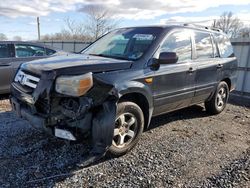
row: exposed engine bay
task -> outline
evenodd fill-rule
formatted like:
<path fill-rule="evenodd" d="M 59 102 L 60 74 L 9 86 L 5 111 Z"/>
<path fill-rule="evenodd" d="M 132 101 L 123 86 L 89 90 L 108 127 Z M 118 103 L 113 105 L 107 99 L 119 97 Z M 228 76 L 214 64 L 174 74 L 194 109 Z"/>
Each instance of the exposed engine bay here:
<path fill-rule="evenodd" d="M 24 90 L 19 82 L 14 82 L 12 85 L 12 96 L 11 100 L 13 108 L 19 116 L 29 121 L 35 128 L 43 129 L 57 137 L 74 141 L 88 137 L 91 138 L 92 146 L 91 154 L 94 156 L 103 155 L 108 149 L 112 142 L 114 130 L 116 113 L 116 105 L 118 98 L 118 93 L 114 87 L 114 86 L 107 84 L 99 79 L 94 77 L 89 84 L 93 84 L 87 89 L 89 90 L 85 95 L 79 96 L 70 96 L 62 93 L 66 90 L 63 88 L 61 93 L 55 92 L 54 85 L 54 80 L 57 80 L 55 72 L 47 72 L 42 75 L 40 80 L 33 92 L 29 93 L 25 93 Z M 64 87 L 71 87 L 66 83 Z"/>

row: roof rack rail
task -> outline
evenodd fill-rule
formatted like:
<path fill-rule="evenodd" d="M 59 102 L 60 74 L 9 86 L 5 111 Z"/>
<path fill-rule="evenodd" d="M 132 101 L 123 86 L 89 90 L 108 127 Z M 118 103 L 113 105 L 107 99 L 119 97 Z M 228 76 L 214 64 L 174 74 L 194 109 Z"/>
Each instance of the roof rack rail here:
<path fill-rule="evenodd" d="M 222 32 L 222 30 L 218 28 L 205 26 L 194 24 L 190 23 L 186 23 L 182 25 L 192 27 L 203 29 L 211 30 L 219 32 Z"/>

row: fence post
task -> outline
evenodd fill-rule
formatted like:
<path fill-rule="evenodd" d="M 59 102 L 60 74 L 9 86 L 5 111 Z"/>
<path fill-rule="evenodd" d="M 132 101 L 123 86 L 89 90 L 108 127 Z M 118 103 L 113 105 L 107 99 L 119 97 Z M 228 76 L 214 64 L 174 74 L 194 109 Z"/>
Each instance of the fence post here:
<path fill-rule="evenodd" d="M 76 51 L 76 41 L 74 39 L 74 49 L 73 47 L 75 53 Z"/>
<path fill-rule="evenodd" d="M 246 86 L 246 81 L 248 72 L 248 68 L 250 64 L 249 65 L 250 59 L 250 45 L 248 45 L 248 54 L 246 63 L 245 67 L 246 66 L 244 70 L 243 80 L 241 92 L 244 94 L 245 92 L 246 87 L 245 84 Z"/>

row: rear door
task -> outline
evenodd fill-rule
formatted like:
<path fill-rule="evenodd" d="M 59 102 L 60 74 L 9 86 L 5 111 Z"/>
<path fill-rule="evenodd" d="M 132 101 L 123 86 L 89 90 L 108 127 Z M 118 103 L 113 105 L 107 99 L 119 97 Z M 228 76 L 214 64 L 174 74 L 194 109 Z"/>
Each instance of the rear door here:
<path fill-rule="evenodd" d="M 217 66 L 219 61 L 219 56 L 215 54 L 217 50 L 213 44 L 212 36 L 209 32 L 201 31 L 194 31 L 195 53 L 194 61 L 193 61 L 197 66 L 197 70 L 195 80 L 196 89 L 195 96 L 192 101 L 193 104 L 197 103 L 202 102 L 208 98 L 213 92 L 217 84 L 217 80 L 218 68 Z"/>
<path fill-rule="evenodd" d="M 192 63 L 192 51 L 191 34 L 190 30 L 180 29 L 181 30 L 176 30 L 168 34 L 157 53 L 155 58 L 158 59 L 160 52 L 176 52 L 179 58 L 178 62 L 174 64 L 160 65 L 159 70 L 155 71 L 155 75 L 153 84 L 154 94 L 154 104 L 155 108 L 154 111 L 154 115 L 160 114 L 177 109 L 188 106 L 190 104 L 195 92 L 195 85 L 194 81 L 195 75 L 195 67 Z"/>
<path fill-rule="evenodd" d="M 0 94 L 7 93 L 9 92 L 10 88 L 10 84 L 12 80 L 12 79 L 11 75 L 13 74 L 12 63 L 13 57 L 12 57 L 13 55 L 11 51 L 11 44 L 9 43 L 4 43 L 0 44 Z"/>
<path fill-rule="evenodd" d="M 218 58 L 217 66 L 218 72 L 218 79 L 219 81 L 226 78 L 230 78 L 232 83 L 234 83 L 236 82 L 237 64 L 238 66 L 233 50 L 233 48 L 230 41 L 228 37 L 221 33 L 214 33 L 215 43 L 217 43 L 219 51 L 219 54 L 220 58 Z"/>

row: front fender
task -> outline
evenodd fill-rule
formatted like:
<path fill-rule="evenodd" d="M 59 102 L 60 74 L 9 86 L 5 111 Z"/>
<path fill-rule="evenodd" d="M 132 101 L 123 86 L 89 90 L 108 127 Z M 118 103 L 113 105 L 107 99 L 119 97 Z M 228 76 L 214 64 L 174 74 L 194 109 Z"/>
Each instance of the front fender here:
<path fill-rule="evenodd" d="M 145 109 L 148 110 L 148 114 L 147 123 L 146 127 L 148 127 L 150 123 L 152 116 L 154 108 L 153 105 L 153 96 L 151 87 L 152 87 L 151 85 L 149 86 L 140 82 L 136 81 L 130 81 L 122 84 L 118 84 L 120 85 L 115 88 L 118 90 L 119 98 L 127 94 L 139 94 L 143 95 L 146 99 L 147 100 L 149 109 Z"/>
<path fill-rule="evenodd" d="M 117 85 L 114 87 L 118 90 L 119 98 L 127 94 L 136 93 L 142 94 L 146 98 L 150 108 L 154 107 L 153 106 L 153 96 L 151 87 L 149 87 L 149 86 L 137 81 L 130 81 L 122 84 Z"/>

